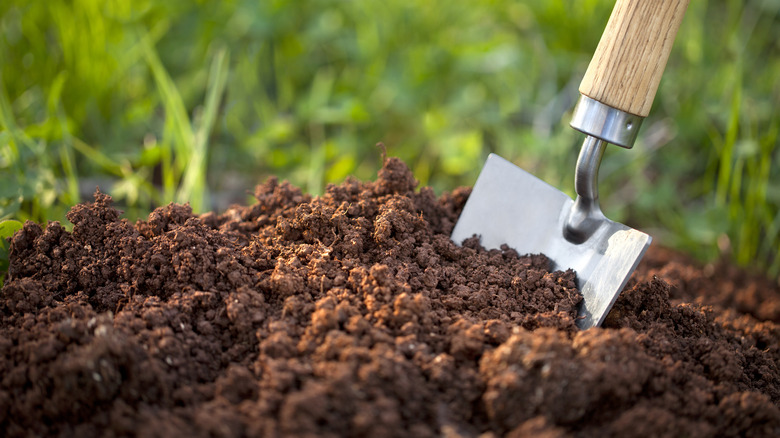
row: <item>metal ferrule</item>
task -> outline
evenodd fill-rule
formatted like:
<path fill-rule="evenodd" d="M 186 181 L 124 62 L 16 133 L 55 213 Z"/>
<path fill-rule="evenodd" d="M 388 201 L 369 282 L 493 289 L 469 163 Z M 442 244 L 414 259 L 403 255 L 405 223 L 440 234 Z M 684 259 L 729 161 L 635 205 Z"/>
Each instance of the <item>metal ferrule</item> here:
<path fill-rule="evenodd" d="M 641 124 L 644 118 L 627 112 L 616 109 L 582 94 L 575 108 L 570 126 L 575 129 L 588 135 L 625 148 L 631 148 L 635 141 Z"/>

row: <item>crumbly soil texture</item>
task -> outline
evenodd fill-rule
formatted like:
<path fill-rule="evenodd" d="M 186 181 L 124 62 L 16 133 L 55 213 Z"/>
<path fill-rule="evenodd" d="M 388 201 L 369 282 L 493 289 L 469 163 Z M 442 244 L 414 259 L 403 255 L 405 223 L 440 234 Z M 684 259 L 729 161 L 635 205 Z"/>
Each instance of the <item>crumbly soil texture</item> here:
<path fill-rule="evenodd" d="M 72 233 L 55 221 L 43 226 L 29 222 L 12 238 L 9 276 L 0 294 L 0 428 L 3 436 L 74 436 L 437 437 L 780 436 L 780 292 L 777 285 L 726 266 L 700 266 L 672 252 L 653 248 L 621 295 L 602 328 L 580 331 L 574 326 L 581 297 L 575 285 L 575 272 L 550 272 L 544 255 L 519 255 L 509 249 L 485 251 L 474 237 L 458 247 L 448 237 L 469 192 L 464 188 L 438 197 L 428 188 L 420 188 L 404 162 L 387 158 L 375 182 L 351 180 L 329 186 L 322 197 L 310 197 L 288 183 L 272 178 L 256 188 L 254 205 L 233 207 L 222 214 L 194 215 L 188 206 L 172 204 L 155 210 L 146 220 L 133 223 L 121 218 L 108 195 L 97 192 L 93 202 L 76 205 L 69 213 Z"/>

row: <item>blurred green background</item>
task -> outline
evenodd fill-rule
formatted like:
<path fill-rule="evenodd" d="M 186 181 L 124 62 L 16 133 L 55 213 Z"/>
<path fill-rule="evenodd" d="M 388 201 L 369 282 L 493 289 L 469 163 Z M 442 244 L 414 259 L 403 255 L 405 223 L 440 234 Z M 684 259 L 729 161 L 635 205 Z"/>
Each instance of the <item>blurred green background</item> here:
<path fill-rule="evenodd" d="M 582 137 L 567 126 L 581 79 L 614 4 L 608 0 L 368 0 L 250 1 L 134 0 L 2 0 L 0 8 L 0 219 L 62 220 L 70 205 L 89 198 L 96 186 L 111 194 L 131 221 L 170 201 L 190 202 L 196 211 L 221 210 L 233 202 L 249 202 L 246 191 L 275 174 L 315 194 L 350 175 L 371 180 L 382 163 L 376 142 L 384 142 L 390 155 L 404 158 L 422 184 L 433 186 L 438 193 L 473 183 L 488 153 L 496 152 L 572 195 L 574 165 Z M 610 147 L 601 168 L 601 198 L 606 216 L 650 232 L 662 244 L 678 247 L 707 261 L 724 255 L 776 277 L 780 272 L 780 149 L 780 0 L 691 1 L 652 110 L 632 151 Z"/>

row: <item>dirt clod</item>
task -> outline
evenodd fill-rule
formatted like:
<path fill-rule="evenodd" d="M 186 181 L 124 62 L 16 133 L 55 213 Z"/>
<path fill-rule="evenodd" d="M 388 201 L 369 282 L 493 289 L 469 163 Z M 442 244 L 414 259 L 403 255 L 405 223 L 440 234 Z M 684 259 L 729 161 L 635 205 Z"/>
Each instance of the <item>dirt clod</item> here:
<path fill-rule="evenodd" d="M 311 197 L 287 183 L 272 178 L 255 189 L 256 204 L 198 216 L 187 206 L 169 204 L 134 224 L 122 219 L 107 195 L 96 191 L 94 202 L 76 205 L 69 214 L 72 233 L 53 221 L 44 227 L 28 222 L 12 239 L 9 276 L 0 294 L 0 428 L 6 436 L 414 436 L 418 437 L 627 436 L 779 436 L 780 428 L 780 293 L 778 286 L 731 268 L 707 269 L 664 249 L 652 249 L 609 315 L 604 327 L 580 332 L 574 324 L 580 298 L 573 271 L 551 272 L 543 255 L 520 256 L 510 249 L 484 251 L 476 238 L 455 246 L 448 236 L 470 191 L 464 188 L 438 197 L 428 188 L 421 189 L 404 162 L 389 157 L 374 182 L 347 181 L 329 186 L 322 197 Z"/>

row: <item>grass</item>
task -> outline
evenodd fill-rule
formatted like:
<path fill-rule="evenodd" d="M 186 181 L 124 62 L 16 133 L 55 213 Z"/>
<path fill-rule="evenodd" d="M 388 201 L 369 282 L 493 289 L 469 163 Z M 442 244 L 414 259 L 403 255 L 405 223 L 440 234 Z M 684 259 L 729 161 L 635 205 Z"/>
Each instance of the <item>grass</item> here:
<path fill-rule="evenodd" d="M 418 179 L 440 191 L 473 183 L 487 153 L 496 152 L 571 194 L 574 165 L 581 137 L 567 126 L 578 85 L 613 6 L 612 1 L 580 0 L 411 1 L 407 0 L 349 2 L 322 0 L 314 2 L 233 0 L 224 2 L 84 0 L 5 0 L 0 9 L 0 219 L 63 220 L 68 207 L 88 197 L 97 185 L 112 195 L 130 219 L 142 217 L 155 207 L 170 202 L 190 202 L 196 212 L 223 208 L 230 202 L 246 202 L 245 191 L 271 175 L 279 175 L 315 194 L 350 175 L 371 179 L 380 165 L 379 140 L 411 166 Z M 777 0 L 691 2 L 651 113 L 633 150 L 608 149 L 601 171 L 602 202 L 607 216 L 647 230 L 660 241 L 710 261 L 724 256 L 777 277 L 780 273 L 780 157 L 777 146 L 780 127 L 780 43 L 777 38 L 780 4 Z"/>
<path fill-rule="evenodd" d="M 9 267 L 10 239 L 16 231 L 23 227 L 23 223 L 13 220 L 0 221 L 0 285 L 1 285 L 7 272 Z"/>

